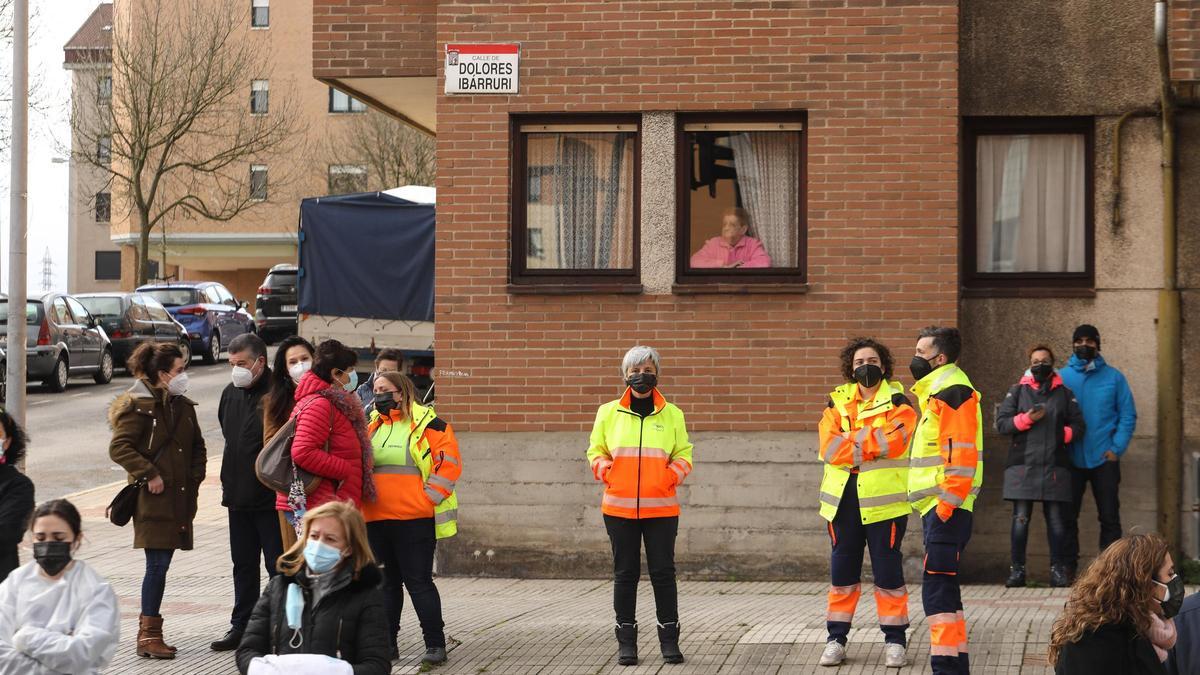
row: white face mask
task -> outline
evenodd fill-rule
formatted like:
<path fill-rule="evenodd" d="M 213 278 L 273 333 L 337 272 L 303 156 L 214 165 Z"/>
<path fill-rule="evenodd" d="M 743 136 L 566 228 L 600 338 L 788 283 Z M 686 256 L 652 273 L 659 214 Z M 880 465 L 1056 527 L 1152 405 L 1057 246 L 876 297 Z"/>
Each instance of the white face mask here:
<path fill-rule="evenodd" d="M 188 389 L 188 375 L 186 371 L 182 371 L 177 375 L 172 378 L 168 384 L 167 389 L 168 393 L 172 395 L 179 396 L 185 394 Z"/>
<path fill-rule="evenodd" d="M 231 380 L 234 386 L 238 388 L 245 388 L 250 386 L 253 382 L 255 378 L 255 374 L 253 370 L 238 366 L 233 366 L 231 374 Z"/>
<path fill-rule="evenodd" d="M 288 372 L 293 381 L 298 384 L 305 373 L 312 369 L 312 361 L 300 361 L 288 367 Z"/>

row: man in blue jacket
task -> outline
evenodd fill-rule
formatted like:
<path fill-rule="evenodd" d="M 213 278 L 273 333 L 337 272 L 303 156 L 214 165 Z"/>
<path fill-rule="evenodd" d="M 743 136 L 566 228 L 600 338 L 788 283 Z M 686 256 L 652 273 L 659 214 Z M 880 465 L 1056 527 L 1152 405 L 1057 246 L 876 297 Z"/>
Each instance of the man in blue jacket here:
<path fill-rule="evenodd" d="M 1100 523 L 1099 547 L 1101 551 L 1122 536 L 1119 509 L 1120 458 L 1128 448 L 1136 425 L 1136 411 L 1133 397 L 1125 377 L 1119 370 L 1107 364 L 1100 354 L 1100 335 L 1096 327 L 1084 323 L 1076 328 L 1073 335 L 1073 354 L 1068 363 L 1060 372 L 1063 382 L 1074 394 L 1082 410 L 1087 430 L 1082 439 L 1073 440 L 1071 450 L 1073 481 L 1073 512 L 1066 525 L 1064 553 L 1068 561 L 1070 574 L 1074 578 L 1079 555 L 1078 516 L 1087 484 L 1091 483 Z"/>

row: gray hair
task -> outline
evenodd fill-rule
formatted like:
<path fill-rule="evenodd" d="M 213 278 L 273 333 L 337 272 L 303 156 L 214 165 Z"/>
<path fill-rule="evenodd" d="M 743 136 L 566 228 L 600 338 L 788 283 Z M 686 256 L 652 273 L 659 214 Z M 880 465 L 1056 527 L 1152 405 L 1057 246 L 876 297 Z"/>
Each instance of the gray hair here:
<path fill-rule="evenodd" d="M 254 360 L 266 357 L 267 349 L 263 340 L 257 335 L 253 333 L 244 333 L 234 338 L 229 344 L 227 350 L 230 355 L 245 351 L 249 351 Z"/>
<path fill-rule="evenodd" d="M 661 370 L 659 353 L 653 348 L 648 346 L 639 345 L 632 348 L 625 354 L 622 360 L 621 373 L 624 378 L 629 369 L 640 365 L 647 362 L 652 362 L 657 372 Z"/>

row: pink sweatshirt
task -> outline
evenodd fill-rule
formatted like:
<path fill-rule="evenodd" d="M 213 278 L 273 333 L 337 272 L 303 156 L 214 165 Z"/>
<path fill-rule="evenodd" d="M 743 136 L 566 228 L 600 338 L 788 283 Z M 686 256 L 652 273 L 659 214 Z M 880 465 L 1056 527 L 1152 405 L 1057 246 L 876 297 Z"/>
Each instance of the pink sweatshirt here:
<path fill-rule="evenodd" d="M 746 236 L 742 237 L 733 247 L 729 246 L 721 236 L 710 238 L 691 258 L 690 265 L 694 268 L 720 268 L 736 262 L 741 262 L 740 268 L 766 268 L 771 266 L 771 259 L 760 240 Z"/>
<path fill-rule="evenodd" d="M 1168 657 L 1168 651 L 1175 646 L 1177 637 L 1175 624 L 1173 619 L 1164 619 L 1152 613 L 1151 615 L 1152 623 L 1148 636 L 1160 661 L 1165 662 Z"/>

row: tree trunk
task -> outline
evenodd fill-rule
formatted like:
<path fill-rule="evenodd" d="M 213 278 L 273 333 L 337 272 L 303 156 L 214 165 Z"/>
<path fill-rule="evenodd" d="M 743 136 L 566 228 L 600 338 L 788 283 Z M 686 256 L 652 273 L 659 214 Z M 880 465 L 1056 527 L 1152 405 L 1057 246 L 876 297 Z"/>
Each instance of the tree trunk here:
<path fill-rule="evenodd" d="M 147 283 L 149 279 L 149 243 L 150 233 L 149 218 L 147 213 L 143 211 L 139 211 L 139 229 L 138 261 L 135 288 Z"/>

